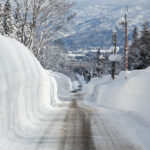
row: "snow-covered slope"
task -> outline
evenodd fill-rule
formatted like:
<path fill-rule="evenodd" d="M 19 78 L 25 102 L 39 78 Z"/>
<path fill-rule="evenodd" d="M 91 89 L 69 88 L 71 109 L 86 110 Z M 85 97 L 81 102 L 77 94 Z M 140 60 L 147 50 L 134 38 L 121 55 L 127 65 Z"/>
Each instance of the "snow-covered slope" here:
<path fill-rule="evenodd" d="M 96 105 L 123 110 L 126 111 L 132 111 L 136 113 L 141 115 L 146 120 L 150 122 L 149 114 L 150 112 L 149 106 L 150 108 L 150 100 L 149 102 L 150 95 L 150 91 L 149 93 L 150 87 L 150 68 L 148 68 L 144 70 L 138 70 L 132 71 L 127 73 L 127 78 L 129 79 L 125 79 L 126 73 L 122 72 L 117 76 L 115 80 L 112 80 L 110 76 L 106 76 L 101 79 L 102 78 L 94 78 L 89 84 L 85 86 L 84 91 L 85 89 L 84 93 L 89 93 L 88 96 L 90 101 L 93 101 Z"/>
<path fill-rule="evenodd" d="M 17 41 L 0 35 L 0 86 L 0 132 L 1 130 L 0 137 L 0 150 L 16 150 L 17 144 L 17 139 L 21 139 L 28 136 L 26 135 L 34 132 L 36 133 L 39 127 L 37 123 L 40 120 L 41 116 L 45 115 L 50 112 L 52 108 L 51 105 L 57 98 L 56 85 L 55 79 L 53 77 L 49 78 L 45 70 L 41 66 L 40 64 L 30 51 Z"/>

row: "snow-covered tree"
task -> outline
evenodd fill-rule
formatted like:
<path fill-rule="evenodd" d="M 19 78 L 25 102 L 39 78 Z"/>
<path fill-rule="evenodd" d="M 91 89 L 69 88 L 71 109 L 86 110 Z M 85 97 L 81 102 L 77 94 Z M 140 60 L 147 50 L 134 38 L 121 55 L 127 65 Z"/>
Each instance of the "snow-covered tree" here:
<path fill-rule="evenodd" d="M 138 40 L 138 30 L 137 26 L 135 26 L 133 31 L 133 35 L 132 44 L 133 46 L 137 44 Z"/>
<path fill-rule="evenodd" d="M 129 69 L 131 70 L 136 69 L 140 64 L 140 60 L 139 62 L 140 57 L 139 42 L 138 34 L 138 30 L 136 26 L 135 25 L 133 32 L 132 42 L 130 47 L 129 50 Z"/>
<path fill-rule="evenodd" d="M 143 69 L 149 66 L 150 66 L 150 36 L 149 23 L 147 22 L 146 21 L 143 25 L 143 30 L 141 32 L 141 37 L 139 38 L 138 39 L 138 35 L 136 27 L 134 30 L 132 43 L 130 48 L 129 57 L 129 65 L 131 70 L 134 69 Z"/>
<path fill-rule="evenodd" d="M 53 44 L 59 37 L 60 39 L 60 32 L 59 32 L 69 20 L 71 20 L 74 15 L 71 11 L 73 4 L 67 0 L 6 0 L 2 14 L 1 12 L 1 4 L 0 7 L 0 33 L 2 34 L 4 30 L 4 35 L 17 39 L 19 41 L 29 48 L 46 68 L 56 70 L 58 71 L 60 69 L 57 67 L 64 67 L 66 61 L 63 61 L 63 59 L 67 60 L 65 54 L 59 46 Z M 2 25 L 1 27 L 1 23 L 2 21 Z M 13 5 L 10 4 L 12 3 Z"/>
<path fill-rule="evenodd" d="M 100 47 L 97 51 L 97 59 L 96 57 L 97 61 L 97 65 L 100 65 L 100 56 L 101 52 L 100 51 Z"/>
<path fill-rule="evenodd" d="M 15 26 L 16 30 L 16 39 L 21 42 L 22 34 L 22 22 L 20 14 L 20 10 L 18 9 L 20 9 L 18 5 L 17 5 L 16 9 L 14 13 Z"/>
<path fill-rule="evenodd" d="M 92 69 L 94 69 L 93 72 L 94 72 L 94 76 L 100 76 L 100 62 L 101 64 L 100 59 L 101 54 L 100 47 L 97 51 L 96 62 L 96 66 Z"/>
<path fill-rule="evenodd" d="M 142 69 L 147 67 L 150 66 L 150 36 L 149 23 L 147 22 L 146 21 L 143 25 L 142 35 L 140 39 L 140 61 L 142 62 L 139 69 Z"/>
<path fill-rule="evenodd" d="M 62 50 L 60 46 L 52 44 L 51 44 L 49 45 L 48 45 L 44 47 L 43 48 L 40 52 L 39 56 L 38 58 L 44 68 L 55 71 L 60 72 L 61 72 L 66 69 L 65 67 L 67 63 L 68 59 L 66 53 Z"/>
<path fill-rule="evenodd" d="M 3 11 L 1 1 L 0 3 L 0 34 L 4 35 L 2 34 L 4 34 L 3 21 Z"/>
<path fill-rule="evenodd" d="M 7 36 L 14 37 L 15 35 L 14 26 L 13 19 L 13 15 L 11 5 L 9 0 L 7 0 L 4 6 L 3 15 L 3 20 L 4 34 Z"/>
<path fill-rule="evenodd" d="M 113 42 L 114 50 L 113 54 L 116 55 L 117 45 L 117 32 L 118 31 L 114 30 L 112 36 Z M 112 63 L 112 74 L 111 75 L 114 80 L 115 76 L 115 71 L 116 67 L 115 69 L 116 65 L 116 62 L 114 60 Z"/>
<path fill-rule="evenodd" d="M 22 38 L 21 42 L 23 43 L 31 49 L 34 50 L 35 55 L 38 57 L 40 50 L 41 49 L 49 43 L 56 39 L 58 35 L 58 31 L 62 28 L 64 24 L 70 20 L 74 15 L 70 12 L 70 8 L 72 7 L 72 3 L 68 3 L 67 0 L 18 0 L 14 0 L 16 4 L 17 7 L 19 7 L 22 23 Z M 27 38 L 23 35 L 26 35 L 25 32 L 28 33 Z"/>
<path fill-rule="evenodd" d="M 142 35 L 140 39 L 141 40 L 141 44 L 150 44 L 150 40 L 149 42 L 150 36 L 149 23 L 146 21 L 143 25 L 143 30 L 141 31 Z"/>
<path fill-rule="evenodd" d="M 92 67 L 94 75 L 95 76 L 101 77 L 102 75 L 106 73 L 107 60 L 104 54 L 101 54 L 101 50 L 99 49 L 97 50 L 96 63 L 93 62 L 93 67 Z"/>

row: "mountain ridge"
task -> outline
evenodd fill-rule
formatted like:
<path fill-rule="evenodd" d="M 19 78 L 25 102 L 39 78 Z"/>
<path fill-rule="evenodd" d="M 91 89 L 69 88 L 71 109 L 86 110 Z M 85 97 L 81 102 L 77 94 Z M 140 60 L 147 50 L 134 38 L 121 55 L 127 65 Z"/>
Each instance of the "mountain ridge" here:
<path fill-rule="evenodd" d="M 128 17 L 129 25 L 128 30 L 129 28 L 129 41 L 131 40 L 132 34 L 133 29 L 136 24 L 139 28 L 139 32 L 140 31 L 142 26 L 141 26 L 147 18 L 150 18 L 148 6 L 147 6 L 150 2 L 147 0 L 138 0 L 134 2 L 127 0 L 119 0 L 118 3 L 115 2 L 111 0 L 110 1 L 106 0 L 92 0 L 94 1 L 86 0 L 76 0 L 76 6 L 74 7 L 74 11 L 75 11 L 77 15 L 67 26 L 63 33 L 63 37 L 59 39 L 59 40 L 63 41 L 66 47 L 70 50 L 78 49 L 82 49 L 90 47 L 108 47 L 112 46 L 112 32 L 114 29 L 118 31 L 118 46 L 123 46 L 124 44 L 124 29 L 123 27 L 119 25 L 120 19 L 125 16 L 124 15 L 126 11 L 126 7 L 128 4 L 129 8 Z"/>

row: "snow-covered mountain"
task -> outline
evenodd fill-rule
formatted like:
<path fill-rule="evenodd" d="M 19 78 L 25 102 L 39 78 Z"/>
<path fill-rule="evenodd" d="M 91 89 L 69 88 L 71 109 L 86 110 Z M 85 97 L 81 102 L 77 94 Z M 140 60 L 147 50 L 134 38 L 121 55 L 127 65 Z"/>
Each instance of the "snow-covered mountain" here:
<path fill-rule="evenodd" d="M 120 18 L 124 17 L 124 16 L 126 9 L 127 4 L 129 8 L 129 41 L 131 38 L 131 34 L 134 26 L 136 25 L 140 27 L 141 29 L 141 24 L 146 20 L 150 20 L 150 15 L 149 11 L 150 1 L 148 0 L 138 0 L 134 1 L 128 0 L 119 0 L 115 1 L 111 0 L 75 0 L 75 4 L 74 11 L 75 11 L 77 15 L 69 25 L 68 23 L 67 30 L 64 31 L 64 38 L 62 38 L 67 47 L 70 49 L 87 48 L 91 47 L 104 46 L 102 47 L 106 46 L 108 47 L 112 45 L 111 36 L 112 38 L 112 30 L 117 29 L 118 31 L 118 45 L 123 45 L 123 29 L 119 24 L 119 22 Z"/>

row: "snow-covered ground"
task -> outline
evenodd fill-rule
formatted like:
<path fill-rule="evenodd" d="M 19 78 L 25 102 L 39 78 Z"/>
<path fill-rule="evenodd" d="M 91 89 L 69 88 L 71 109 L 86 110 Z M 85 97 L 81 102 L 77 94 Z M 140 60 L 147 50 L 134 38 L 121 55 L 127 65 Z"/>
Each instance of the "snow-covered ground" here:
<path fill-rule="evenodd" d="M 110 76 L 105 76 L 102 78 L 94 78 L 88 83 L 90 84 L 85 85 L 83 89 L 83 93 L 85 94 L 85 102 L 96 107 L 100 107 L 103 111 L 98 115 L 105 115 L 103 116 L 110 118 L 108 119 L 113 121 L 111 122 L 116 125 L 123 133 L 125 135 L 130 138 L 134 142 L 139 144 L 144 148 L 148 150 L 150 149 L 150 141 L 149 143 L 150 135 L 150 116 L 149 118 L 150 110 L 150 91 L 149 93 L 150 87 L 150 68 L 148 68 L 144 70 L 137 70 L 130 72 L 121 72 L 118 76 L 117 75 L 115 80 L 112 80 Z"/>
<path fill-rule="evenodd" d="M 55 78 L 56 83 L 57 87 L 56 86 L 57 94 L 59 99 L 57 99 L 56 103 L 59 103 L 63 100 L 68 100 L 66 99 L 70 98 L 71 94 L 70 93 L 73 89 L 73 84 L 70 78 L 65 75 L 61 73 L 49 71 L 49 75 L 51 79 L 51 77 Z"/>
<path fill-rule="evenodd" d="M 39 149 L 38 144 L 43 136 L 44 134 L 47 138 L 52 136 L 61 134 L 61 126 L 66 115 L 67 108 L 58 109 L 52 106 L 58 101 L 58 93 L 65 92 L 58 88 L 57 83 L 58 79 L 57 75 L 62 77 L 62 75 L 50 72 L 48 76 L 46 69 L 45 71 L 40 64 L 34 56 L 28 49 L 18 42 L 10 38 L 4 37 L 0 35 L 0 83 L 1 83 L 0 90 L 0 146 L 0 150 L 27 150 Z M 71 81 L 63 76 L 61 80 L 62 80 L 64 85 L 60 84 L 61 88 L 67 88 L 64 90 L 70 90 L 71 86 L 72 85 L 67 85 L 66 80 L 68 80 L 70 84 Z M 53 114 L 55 114 L 59 119 L 59 114 L 61 114 L 60 122 L 54 121 Z M 51 144 L 51 148 L 53 149 L 53 144 Z M 41 143 L 40 146 L 45 145 Z"/>
<path fill-rule="evenodd" d="M 83 75 L 77 74 L 76 73 L 76 78 L 79 83 L 79 85 L 83 86 L 86 82 Z"/>

